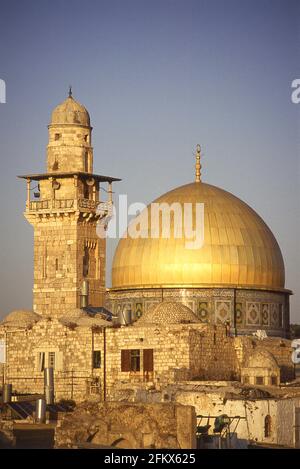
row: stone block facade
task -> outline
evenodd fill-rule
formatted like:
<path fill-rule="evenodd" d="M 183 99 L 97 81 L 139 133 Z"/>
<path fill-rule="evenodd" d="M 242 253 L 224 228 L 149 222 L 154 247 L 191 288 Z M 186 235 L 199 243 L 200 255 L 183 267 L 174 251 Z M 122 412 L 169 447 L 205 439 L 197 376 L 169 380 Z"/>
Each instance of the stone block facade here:
<path fill-rule="evenodd" d="M 152 382 L 157 385 L 183 381 L 197 378 L 206 379 L 214 379 L 217 375 L 220 379 L 229 380 L 236 372 L 238 367 L 234 348 L 234 339 L 227 336 L 224 326 L 218 327 L 209 327 L 195 324 L 191 325 L 180 324 L 161 327 L 139 326 L 110 329 L 107 335 L 107 378 L 107 385 L 108 393 L 119 382 L 145 383 Z M 139 365 L 137 370 L 122 370 L 122 361 L 121 350 L 135 351 L 139 352 Z M 153 365 L 152 370 L 145 366 L 145 353 L 148 349 L 152 351 L 153 359 Z"/>
<path fill-rule="evenodd" d="M 33 215 L 32 213 L 26 215 L 34 227 L 34 264 L 33 309 L 40 314 L 58 316 L 73 307 L 80 307 L 83 280 L 87 280 L 89 284 L 88 304 L 96 306 L 103 305 L 105 292 L 105 239 L 100 239 L 96 233 L 97 220 L 91 220 L 83 217 L 83 213 L 74 209 L 66 212 L 53 210 L 49 213 Z"/>
<path fill-rule="evenodd" d="M 54 366 L 55 392 L 56 399 L 70 399 L 81 401 L 94 394 L 101 399 L 109 399 L 113 389 L 125 383 L 156 387 L 191 380 L 240 380 L 243 368 L 250 364 L 246 360 L 254 351 L 261 350 L 270 353 L 278 365 L 281 381 L 294 378 L 294 368 L 291 358 L 292 351 L 289 341 L 275 338 L 261 341 L 247 337 L 233 337 L 228 334 L 228 330 L 224 325 L 180 324 L 138 327 L 139 325 L 98 327 L 79 326 L 71 322 L 67 325 L 57 318 L 44 318 L 30 327 L 23 328 L 0 326 L 0 338 L 6 343 L 5 383 L 12 383 L 14 392 L 26 394 L 38 393 L 42 394 L 44 390 L 43 375 L 43 367 Z"/>
<path fill-rule="evenodd" d="M 13 391 L 22 394 L 44 394 L 44 377 L 43 368 L 53 365 L 54 369 L 55 400 L 65 399 L 82 400 L 94 393 L 100 394 L 103 377 L 103 368 L 93 368 L 93 351 L 103 349 L 103 335 L 88 327 L 80 327 L 64 326 L 58 319 L 42 319 L 30 329 L 19 330 L 11 328 L 1 332 L 7 342 L 6 349 L 5 382 L 13 384 Z"/>

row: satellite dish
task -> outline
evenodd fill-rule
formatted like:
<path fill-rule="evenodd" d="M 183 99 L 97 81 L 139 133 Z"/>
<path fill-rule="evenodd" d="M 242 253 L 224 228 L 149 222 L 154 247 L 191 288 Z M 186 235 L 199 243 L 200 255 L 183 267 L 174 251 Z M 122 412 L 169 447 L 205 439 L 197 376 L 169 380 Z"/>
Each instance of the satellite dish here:
<path fill-rule="evenodd" d="M 52 186 L 54 190 L 58 190 L 60 187 L 60 183 L 55 180 L 54 180 L 52 184 Z"/>
<path fill-rule="evenodd" d="M 95 179 L 94 178 L 90 178 L 86 180 L 86 184 L 89 186 L 93 186 L 95 182 Z"/>

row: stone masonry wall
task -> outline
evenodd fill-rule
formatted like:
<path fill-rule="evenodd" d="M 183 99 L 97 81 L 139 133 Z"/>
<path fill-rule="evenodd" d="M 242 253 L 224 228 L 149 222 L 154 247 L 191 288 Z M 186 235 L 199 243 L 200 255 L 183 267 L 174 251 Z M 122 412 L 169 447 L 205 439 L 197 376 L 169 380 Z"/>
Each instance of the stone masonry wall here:
<path fill-rule="evenodd" d="M 235 347 L 240 369 L 245 363 L 247 357 L 255 351 L 264 350 L 268 351 L 274 356 L 280 369 L 280 381 L 284 382 L 293 380 L 295 376 L 294 365 L 292 361 L 292 354 L 293 350 L 291 347 L 291 341 L 286 339 L 274 338 L 267 338 L 263 340 L 259 340 L 254 337 L 246 336 L 240 336 L 235 338 Z"/>
<path fill-rule="evenodd" d="M 30 219 L 34 227 L 34 270 L 33 307 L 36 312 L 40 314 L 59 316 L 71 308 L 80 307 L 80 296 L 83 279 L 87 279 L 89 283 L 89 296 L 88 301 L 91 306 L 98 306 L 103 304 L 105 289 L 105 239 L 99 239 L 96 233 L 96 221 L 92 222 L 79 221 L 76 215 L 70 213 L 67 217 L 62 213 L 51 218 L 43 217 L 37 220 Z M 88 271 L 86 277 L 83 276 L 83 264 L 85 254 L 88 254 Z"/>
<path fill-rule="evenodd" d="M 211 380 L 233 380 L 238 379 L 238 365 L 237 358 L 234 347 L 234 338 L 227 335 L 225 326 L 206 326 L 205 333 L 199 334 L 197 327 L 190 330 L 190 371 L 192 379 Z"/>
<path fill-rule="evenodd" d="M 16 330 L 11 329 L 7 331 L 7 352 L 6 383 L 13 383 L 13 391 L 19 393 L 44 393 L 44 377 L 38 366 L 39 354 L 42 351 L 46 353 L 55 352 L 55 368 L 54 379 L 56 400 L 65 399 L 84 400 L 91 392 L 100 394 L 104 391 L 101 386 L 103 379 L 102 372 L 103 368 L 97 369 L 92 369 L 92 350 L 100 350 L 103 355 L 103 335 L 87 327 L 66 327 L 56 319 L 49 320 L 45 319 L 39 322 L 30 329 Z"/>
<path fill-rule="evenodd" d="M 47 356 L 51 352 L 55 352 L 55 387 L 56 399 L 73 399 L 80 402 L 95 393 L 100 398 L 108 397 L 116 386 L 126 383 L 158 387 L 162 385 L 191 380 L 239 380 L 241 370 L 247 357 L 255 350 L 269 350 L 275 357 L 281 368 L 281 380 L 285 381 L 288 377 L 293 378 L 290 343 L 281 339 L 266 339 L 262 341 L 249 337 L 229 337 L 226 327 L 222 325 L 180 324 L 164 326 L 146 325 L 142 327 L 137 325 L 92 329 L 94 328 L 63 324 L 56 318 L 45 318 L 36 323 L 32 328 L 22 329 L 0 326 L 0 334 L 5 332 L 7 344 L 6 383 L 12 383 L 14 391 L 20 393 L 44 393 L 43 373 L 39 368 L 39 354 L 44 351 Z M 140 350 L 140 371 L 121 371 L 121 350 Z M 144 365 L 145 349 L 153 349 L 153 371 L 146 371 Z M 101 351 L 101 368 L 93 369 L 92 357 L 95 350 Z"/>
<path fill-rule="evenodd" d="M 226 336 L 226 328 L 222 326 L 207 326 L 194 324 L 190 325 L 179 324 L 161 327 L 151 326 L 137 327 L 124 327 L 109 330 L 107 336 L 107 382 L 108 396 L 111 389 L 119 382 L 143 383 L 152 382 L 158 385 L 193 379 L 219 379 L 224 380 L 233 379 L 236 375 L 238 365 L 234 348 L 234 339 Z M 121 371 L 121 349 L 135 349 L 140 351 L 141 362 L 140 371 Z M 146 373 L 143 368 L 143 349 L 153 349 L 154 371 Z"/>

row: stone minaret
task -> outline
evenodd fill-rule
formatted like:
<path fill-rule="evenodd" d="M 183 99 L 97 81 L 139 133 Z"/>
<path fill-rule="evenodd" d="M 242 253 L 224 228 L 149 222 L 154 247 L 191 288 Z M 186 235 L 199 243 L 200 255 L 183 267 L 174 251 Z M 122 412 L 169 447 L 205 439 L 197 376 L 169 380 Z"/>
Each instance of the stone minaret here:
<path fill-rule="evenodd" d="M 86 305 L 94 307 L 102 306 L 104 302 L 105 286 L 105 239 L 97 237 L 96 226 L 99 218 L 105 217 L 112 208 L 112 182 L 120 179 L 93 174 L 93 149 L 91 145 L 91 137 L 92 129 L 88 112 L 82 105 L 75 101 L 70 90 L 68 98 L 54 109 L 49 127 L 49 141 L 47 149 L 47 173 L 21 176 L 27 180 L 27 197 L 25 217 L 34 228 L 34 267 L 33 310 L 47 316 L 58 316 L 73 308 L 78 308 Z M 100 202 L 100 182 L 107 182 L 108 201 Z"/>

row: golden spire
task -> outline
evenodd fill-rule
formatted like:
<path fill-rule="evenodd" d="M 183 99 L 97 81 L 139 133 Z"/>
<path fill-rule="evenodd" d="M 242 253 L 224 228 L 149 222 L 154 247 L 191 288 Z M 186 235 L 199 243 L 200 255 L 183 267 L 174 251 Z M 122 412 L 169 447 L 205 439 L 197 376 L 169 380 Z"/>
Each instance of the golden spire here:
<path fill-rule="evenodd" d="M 197 144 L 196 149 L 196 157 L 195 174 L 195 182 L 201 182 L 201 165 L 200 161 L 201 155 L 201 148 L 200 144 Z"/>

